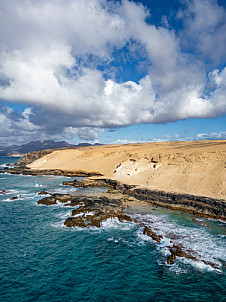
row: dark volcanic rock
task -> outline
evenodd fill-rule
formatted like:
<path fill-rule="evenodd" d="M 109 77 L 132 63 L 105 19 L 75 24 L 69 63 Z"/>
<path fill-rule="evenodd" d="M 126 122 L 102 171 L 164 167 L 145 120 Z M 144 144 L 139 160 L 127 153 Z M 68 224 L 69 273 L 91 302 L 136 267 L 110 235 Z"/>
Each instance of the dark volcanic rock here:
<path fill-rule="evenodd" d="M 55 150 L 43 150 L 39 151 L 35 151 L 25 154 L 21 156 L 17 163 L 18 166 L 24 167 L 29 164 L 38 159 L 44 156 L 53 152 Z"/>
<path fill-rule="evenodd" d="M 63 203 L 70 201 L 72 201 L 74 197 L 69 194 L 52 194 L 52 197 L 59 201 Z"/>
<path fill-rule="evenodd" d="M 121 222 L 134 222 L 145 228 L 144 229 L 143 233 L 151 238 L 158 243 L 161 243 L 162 236 L 157 234 L 148 226 L 143 222 L 132 218 L 123 212 L 125 206 L 124 202 L 129 200 L 128 195 L 142 200 L 146 200 L 152 204 L 162 205 L 171 208 L 171 205 L 177 205 L 182 206 L 186 205 L 190 207 L 198 208 L 197 203 L 200 207 L 203 206 L 210 207 L 219 203 L 219 207 L 217 212 L 222 205 L 222 200 L 220 202 L 210 198 L 200 197 L 193 196 L 194 200 L 193 201 L 190 195 L 180 194 L 174 194 L 143 189 L 138 189 L 133 186 L 125 185 L 121 184 L 116 181 L 103 179 L 93 180 L 86 180 L 79 180 L 63 183 L 65 184 L 85 188 L 91 186 L 105 186 L 111 189 L 106 192 L 107 196 L 95 197 L 76 196 L 72 196 L 69 194 L 51 194 L 51 196 L 41 199 L 38 203 L 47 205 L 56 204 L 58 201 L 66 204 L 64 206 L 76 206 L 76 208 L 72 210 L 72 216 L 67 218 L 63 224 L 67 227 L 101 227 L 102 223 L 108 219 L 117 218 Z M 178 257 L 184 257 L 196 261 L 201 261 L 207 265 L 214 267 L 216 264 L 205 260 L 199 259 L 200 257 L 195 251 L 189 250 L 185 250 L 181 245 L 175 244 L 171 241 L 172 246 L 168 247 L 170 254 L 167 259 L 167 264 L 173 264 Z M 49 194 L 45 191 L 40 193 L 45 194 Z M 174 240 L 179 238 L 170 238 Z"/>
<path fill-rule="evenodd" d="M 105 214 L 107 213 L 100 211 L 102 210 L 96 210 L 94 215 L 84 215 L 80 216 L 72 217 L 67 218 L 64 224 L 65 226 L 70 227 L 77 227 L 75 226 L 82 227 L 90 227 L 88 226 L 95 227 L 100 227 L 102 222 L 108 220 L 106 219 L 118 217 L 118 215 L 117 213 L 113 213 Z"/>
<path fill-rule="evenodd" d="M 168 247 L 171 254 L 171 255 L 168 256 L 167 260 L 167 264 L 173 264 L 175 261 L 177 256 L 178 257 L 183 257 L 194 260 L 195 261 L 199 261 L 197 257 L 193 256 L 192 255 L 187 253 L 187 252 L 183 250 L 183 248 L 179 245 L 174 244 L 172 247 Z"/>
<path fill-rule="evenodd" d="M 167 260 L 167 264 L 173 264 L 175 261 L 177 256 L 178 257 L 184 257 L 188 259 L 190 259 L 194 261 L 201 261 L 207 265 L 209 265 L 214 268 L 216 265 L 217 264 L 207 261 L 198 259 L 197 257 L 192 255 L 190 252 L 193 252 L 194 254 L 194 251 L 188 251 L 184 250 L 182 246 L 174 244 L 172 247 L 168 247 L 171 254 L 168 256 Z"/>
<path fill-rule="evenodd" d="M 124 214 L 120 214 L 117 216 L 119 221 L 122 222 L 126 221 L 131 222 L 135 221 L 129 216 Z"/>
<path fill-rule="evenodd" d="M 150 237 L 157 242 L 160 243 L 162 238 L 164 238 L 160 235 L 157 235 L 156 233 L 152 231 L 150 227 L 145 226 L 144 231 L 143 233 L 148 236 Z"/>
<path fill-rule="evenodd" d="M 48 195 L 49 193 L 45 191 L 42 191 L 37 194 L 39 195 Z M 51 195 L 51 194 L 50 193 L 50 195 Z"/>
<path fill-rule="evenodd" d="M 122 201 L 119 199 L 110 199 L 105 196 L 98 198 L 75 197 L 71 203 L 81 206 L 72 211 L 72 217 L 67 218 L 65 222 L 65 226 L 70 227 L 74 226 L 85 227 L 90 227 L 88 226 L 96 227 L 100 227 L 103 221 L 105 221 L 110 218 L 114 218 L 118 217 L 119 221 L 132 221 L 131 216 L 125 215 L 122 211 Z"/>
<path fill-rule="evenodd" d="M 203 217 L 226 220 L 226 202 L 222 200 L 211 198 L 186 194 L 170 193 L 161 191 L 138 188 L 132 185 L 121 184 L 117 181 L 110 179 L 106 179 L 103 178 L 99 179 L 92 179 L 76 180 L 62 183 L 65 185 L 71 185 L 71 186 L 84 188 L 89 187 L 106 187 L 112 190 L 118 191 L 124 195 L 132 196 L 134 198 L 139 200 L 146 201 L 149 203 L 174 210 L 178 210 L 196 215 Z"/>
<path fill-rule="evenodd" d="M 3 190 L 1 190 L 0 193 L 0 195 L 4 195 L 8 193 L 9 193 L 9 191 Z"/>
<path fill-rule="evenodd" d="M 73 181 L 71 181 L 67 182 L 69 181 L 65 181 L 61 184 L 65 185 L 77 187 L 84 187 L 84 185 L 83 181 L 80 181 L 76 179 Z"/>
<path fill-rule="evenodd" d="M 57 204 L 57 201 L 64 203 L 69 202 L 67 201 L 72 201 L 73 199 L 73 197 L 69 194 L 51 194 L 51 196 L 47 197 L 45 197 L 37 202 L 39 203 L 37 204 L 41 204 L 50 205 Z"/>
<path fill-rule="evenodd" d="M 154 205 L 156 205 L 174 210 L 178 210 L 196 215 L 203 217 L 226 220 L 226 204 L 225 200 L 222 200 L 208 197 L 200 196 L 196 196 L 188 194 L 171 193 L 155 190 L 136 188 L 135 186 L 131 185 L 122 184 L 115 180 L 109 179 L 96 179 L 98 184 L 101 180 L 102 185 L 105 182 L 107 186 L 113 189 L 121 192 L 122 194 L 131 196 L 139 200 L 146 201 Z"/>
<path fill-rule="evenodd" d="M 40 175 L 53 175 L 57 176 L 74 177 L 81 177 L 98 176 L 102 176 L 98 173 L 92 172 L 93 173 L 88 173 L 80 171 L 66 171 L 58 169 L 51 169 L 39 170 L 31 169 L 23 165 L 19 165 L 12 168 L 8 168 L 3 170 L 0 170 L 0 173 L 7 173 L 5 172 L 12 174 L 19 174 L 35 176 Z M 69 185 L 73 185 L 74 182 L 65 182 L 65 184 Z"/>
<path fill-rule="evenodd" d="M 216 199 L 207 197 L 165 192 L 162 191 L 137 188 L 133 185 L 122 184 L 116 180 L 100 178 L 102 179 L 85 179 L 81 181 L 77 180 L 62 183 L 65 185 L 84 188 L 89 187 L 107 187 L 112 190 L 116 190 L 125 195 L 131 196 L 136 199 L 149 202 L 149 203 L 174 210 L 179 210 L 203 217 L 226 220 L 226 204 L 225 200 Z M 0 170 L 0 173 L 5 173 L 31 175 L 60 175 L 72 177 L 73 176 L 98 176 L 98 173 L 88 173 L 81 171 L 65 171 L 56 169 L 54 170 L 31 170 L 27 168 L 19 166 L 20 167 L 10 168 L 7 170 Z"/>
<path fill-rule="evenodd" d="M 216 264 L 208 261 L 202 260 L 203 263 L 207 265 L 209 265 L 214 268 L 216 267 Z"/>
<path fill-rule="evenodd" d="M 38 201 L 38 205 L 39 204 L 51 205 L 56 204 L 56 199 L 54 197 L 50 196 L 51 197 L 46 197 Z"/>
<path fill-rule="evenodd" d="M 71 186 L 84 188 L 93 187 L 109 187 L 107 183 L 104 181 L 97 179 L 99 180 L 96 180 L 84 179 L 80 181 L 80 180 L 75 179 L 74 181 L 68 181 L 70 182 L 65 181 L 64 180 L 63 185 L 67 185 Z"/>
<path fill-rule="evenodd" d="M 183 194 L 164 192 L 162 191 L 137 188 L 133 185 L 122 184 L 116 180 L 108 179 L 100 178 L 102 179 L 85 179 L 81 181 L 76 181 L 64 183 L 65 184 L 84 188 L 89 186 L 94 187 L 104 186 L 117 191 L 125 195 L 131 196 L 139 200 L 146 201 L 149 203 L 174 210 L 178 210 L 196 215 L 203 217 L 226 220 L 226 202 L 223 200 L 200 196 L 196 196 L 187 194 Z"/>
<path fill-rule="evenodd" d="M 204 217 L 211 218 L 226 220 L 226 204 L 224 200 L 220 200 L 212 198 L 197 196 L 187 194 L 165 193 L 167 192 L 158 191 L 136 188 L 137 189 L 127 191 L 127 193 L 138 199 L 147 201 L 151 203 L 174 210 L 178 210 L 186 212 Z"/>
<path fill-rule="evenodd" d="M 74 227 L 76 226 L 81 227 L 85 227 L 87 226 L 82 218 L 83 217 L 68 217 L 64 223 L 65 226 L 70 227 Z"/>
<path fill-rule="evenodd" d="M 167 264 L 173 264 L 174 263 L 176 259 L 176 255 L 174 254 L 170 254 L 167 258 Z"/>

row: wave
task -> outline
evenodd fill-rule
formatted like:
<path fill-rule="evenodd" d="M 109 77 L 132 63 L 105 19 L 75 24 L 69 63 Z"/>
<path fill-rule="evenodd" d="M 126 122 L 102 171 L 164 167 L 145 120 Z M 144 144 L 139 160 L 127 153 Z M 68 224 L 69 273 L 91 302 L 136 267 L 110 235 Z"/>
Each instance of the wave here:
<path fill-rule="evenodd" d="M 48 190 L 50 193 L 63 194 L 72 194 L 76 192 L 78 190 L 75 188 L 67 187 L 64 187 L 60 188 Z"/>
<path fill-rule="evenodd" d="M 12 196 L 1 200 L 7 202 L 24 201 L 30 200 L 35 198 L 36 194 L 34 193 L 26 193 L 26 191 L 22 190 L 24 191 L 14 190 L 9 190 L 11 191 L 7 191 L 7 193 L 2 196 Z"/>
<path fill-rule="evenodd" d="M 9 168 L 14 168 L 15 166 L 15 165 L 7 163 L 2 164 L 0 165 L 0 169 Z"/>
<path fill-rule="evenodd" d="M 225 241 L 223 240 L 225 236 L 215 236 L 208 231 L 208 229 L 204 229 L 199 227 L 181 225 L 171 220 L 165 215 L 157 216 L 149 214 L 144 215 L 134 215 L 136 219 L 141 221 L 150 226 L 153 231 L 158 235 L 164 236 L 160 244 L 156 243 L 149 237 L 143 234 L 143 228 L 139 228 L 137 235 L 142 244 L 149 242 L 156 244 L 157 249 L 165 256 L 171 255 L 170 254 L 168 247 L 176 244 L 182 246 L 186 252 L 187 251 L 199 259 L 211 262 L 216 263 L 216 270 L 222 268 L 222 263 L 226 262 L 226 255 L 225 251 L 226 247 Z M 191 264 L 196 267 L 202 269 L 213 269 L 213 268 L 200 261 L 201 262 L 194 261 L 190 259 L 178 258 L 178 260 L 187 263 Z"/>
<path fill-rule="evenodd" d="M 43 185 L 41 184 L 39 184 L 35 181 L 34 187 L 43 187 Z"/>
<path fill-rule="evenodd" d="M 24 190 L 20 191 L 22 190 L 11 189 L 10 190 L 6 190 L 0 191 L 3 192 L 4 191 L 4 193 L 0 195 L 4 195 L 2 196 L 6 195 L 21 194 L 28 192 Z"/>

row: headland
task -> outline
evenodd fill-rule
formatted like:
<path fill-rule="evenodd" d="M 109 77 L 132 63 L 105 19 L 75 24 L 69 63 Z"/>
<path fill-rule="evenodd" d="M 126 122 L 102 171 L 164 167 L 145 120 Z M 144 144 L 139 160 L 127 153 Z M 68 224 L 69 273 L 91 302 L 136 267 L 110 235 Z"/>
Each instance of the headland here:
<path fill-rule="evenodd" d="M 125 184 L 134 185 L 151 189 L 155 189 L 167 192 L 184 193 L 221 199 L 226 199 L 226 141 L 196 141 L 192 142 L 176 142 L 135 144 L 123 145 L 109 145 L 89 147 L 75 149 L 57 150 L 38 159 L 28 165 L 29 168 L 38 170 L 53 169 L 57 169 L 75 171 L 83 171 L 87 173 L 94 173 L 101 174 L 106 178 L 114 179 Z"/>
<path fill-rule="evenodd" d="M 118 190 L 125 195 L 132 196 L 138 200 L 144 200 L 154 204 L 173 209 L 179 210 L 206 217 L 226 220 L 226 140 L 221 141 L 207 141 L 151 143 L 120 145 L 108 145 L 46 151 L 44 152 L 35 152 L 23 156 L 18 163 L 20 165 L 11 173 L 20 173 L 36 175 L 43 174 L 51 174 L 69 176 L 81 176 L 90 177 L 89 181 L 98 183 L 102 179 L 106 185 L 111 186 Z"/>

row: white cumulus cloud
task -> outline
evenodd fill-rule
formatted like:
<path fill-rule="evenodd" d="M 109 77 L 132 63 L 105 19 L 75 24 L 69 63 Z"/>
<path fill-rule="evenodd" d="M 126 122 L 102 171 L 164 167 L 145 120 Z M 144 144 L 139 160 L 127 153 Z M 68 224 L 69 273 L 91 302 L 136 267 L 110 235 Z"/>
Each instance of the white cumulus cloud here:
<path fill-rule="evenodd" d="M 40 131 L 51 127 L 60 133 L 69 129 L 83 128 L 74 132 L 85 139 L 89 137 L 96 139 L 96 132 L 99 127 L 114 127 L 144 123 L 162 123 L 191 118 L 211 118 L 226 114 L 226 70 L 223 65 L 225 56 L 225 22 L 225 9 L 212 0 L 187 2 L 187 6 L 179 15 L 185 24 L 180 33 L 166 27 L 158 27 L 145 21 L 149 13 L 143 5 L 127 0 L 120 2 L 101 0 L 74 0 L 8 1 L 0 0 L 0 98 L 7 101 L 22 103 L 33 107 L 32 114 L 28 114 L 23 123 L 27 122 L 27 127 L 33 131 L 38 127 Z M 98 65 L 106 66 L 114 62 L 114 51 L 126 47 L 132 40 L 134 47 L 143 47 L 149 65 L 147 74 L 137 82 L 131 81 L 117 81 L 106 74 Z M 215 62 L 207 67 L 205 61 L 208 56 Z M 90 128 L 86 135 L 83 130 Z"/>

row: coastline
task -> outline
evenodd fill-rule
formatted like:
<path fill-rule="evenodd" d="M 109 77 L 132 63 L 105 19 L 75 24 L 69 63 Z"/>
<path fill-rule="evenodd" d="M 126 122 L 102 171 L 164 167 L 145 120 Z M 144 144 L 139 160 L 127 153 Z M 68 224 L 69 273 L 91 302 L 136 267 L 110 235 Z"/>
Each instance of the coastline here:
<path fill-rule="evenodd" d="M 17 162 L 20 164 L 12 169 L 7 169 L 7 173 L 30 175 L 61 175 L 71 177 L 88 177 L 87 182 L 87 186 L 98 186 L 98 182 L 105 186 L 113 188 L 125 196 L 132 197 L 139 201 L 145 201 L 149 203 L 174 210 L 179 210 L 203 217 L 226 220 L 225 194 L 226 190 L 226 165 L 225 161 L 226 155 L 226 141 L 205 141 L 199 142 L 177 142 L 152 144 L 116 145 L 101 146 L 73 149 L 39 152 L 33 152 L 24 156 Z M 160 181 L 164 182 L 158 186 L 157 185 Z"/>
<path fill-rule="evenodd" d="M 18 253 L 19 265 L 23 265 L 19 270 L 25 273 L 19 276 L 19 280 L 26 278 L 26 284 L 30 284 L 30 275 L 27 279 L 26 267 L 31 267 L 34 262 L 38 263 L 40 256 L 45 262 L 42 272 L 42 276 L 48 271 L 47 280 L 49 280 L 49 269 L 52 268 L 54 287 L 58 288 L 62 281 L 60 272 L 56 272 L 56 263 L 61 259 L 61 269 L 71 274 L 69 282 L 76 272 L 84 272 L 87 267 L 98 273 L 86 281 L 85 286 L 89 286 L 89 281 L 99 276 L 99 272 L 108 264 L 103 279 L 107 276 L 107 270 L 115 273 L 108 278 L 112 281 L 118 276 L 118 284 L 121 284 L 121 272 L 142 277 L 141 291 L 145 285 L 145 281 L 148 277 L 152 280 L 155 276 L 160 280 L 169 280 L 163 287 L 177 289 L 182 279 L 185 275 L 188 285 L 193 276 L 204 283 L 199 285 L 216 288 L 217 284 L 221 284 L 221 288 L 213 293 L 213 297 L 224 289 L 225 259 L 225 223 L 217 220 L 203 218 L 178 211 L 172 211 L 131 197 L 106 187 L 86 187 L 90 185 L 97 185 L 99 181 L 88 180 L 86 176 L 83 180 L 83 186 L 73 187 L 61 183 L 74 181 L 76 177 L 53 176 L 47 177 L 1 174 L 2 188 L 11 192 L 0 196 L 2 209 L 1 214 L 1 221 L 5 222 L 3 234 L 12 230 L 12 241 L 9 241 L 7 236 L 1 237 L 5 247 L 5 256 L 11 261 L 10 271 L 15 272 L 15 261 L 12 257 L 12 251 Z M 9 288 L 11 288 L 17 279 L 15 273 Z M 40 270 L 35 276 L 35 280 L 40 280 Z M 46 291 L 46 278 L 41 284 Z M 40 194 L 41 190 L 46 190 L 48 195 Z M 20 261 L 23 254 L 26 260 Z M 52 257 L 56 260 L 50 265 Z M 163 274 L 168 276 L 171 278 L 163 278 Z M 24 249 L 20 250 L 22 241 Z M 14 162 L 9 157 L 8 162 Z M 178 283 L 172 278 L 178 278 Z M 110 266 L 112 261 L 115 267 Z M 147 290 L 151 289 L 148 283 Z M 28 288 L 24 287 L 25 294 Z M 110 263 L 105 260 L 110 258 Z M 142 268 L 142 274 L 138 275 Z M 86 274 L 83 280 L 87 280 Z M 15 201 L 13 196 L 18 197 Z M 96 176 L 97 179 L 104 178 Z M 76 180 L 81 181 L 83 177 Z M 35 251 L 40 251 L 39 255 Z M 95 256 L 90 259 L 91 255 Z M 82 227 L 85 223 L 86 227 Z"/>
<path fill-rule="evenodd" d="M 143 144 L 117 145 L 109 145 L 74 149 L 60 150 L 56 150 L 48 154 L 24 164 L 32 170 L 49 170 L 80 171 L 102 175 L 106 178 L 113 179 L 124 184 L 133 185 L 153 190 L 158 190 L 183 194 L 189 194 L 197 196 L 204 196 L 219 199 L 226 199 L 226 141 L 196 141 L 194 142 L 147 143 Z"/>

